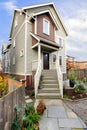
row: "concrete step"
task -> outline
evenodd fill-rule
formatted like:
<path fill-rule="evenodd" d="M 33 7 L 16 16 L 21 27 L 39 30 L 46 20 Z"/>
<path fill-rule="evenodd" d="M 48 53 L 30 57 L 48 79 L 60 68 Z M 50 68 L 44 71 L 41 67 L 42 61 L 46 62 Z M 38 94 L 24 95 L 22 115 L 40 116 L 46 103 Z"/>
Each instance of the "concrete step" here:
<path fill-rule="evenodd" d="M 38 98 L 43 99 L 57 99 L 61 98 L 60 94 L 58 93 L 38 93 L 37 98 L 40 99 Z"/>
<path fill-rule="evenodd" d="M 43 87 L 50 88 L 59 88 L 58 84 L 46 84 L 46 83 L 42 85 Z"/>
<path fill-rule="evenodd" d="M 50 80 L 43 80 L 43 84 L 58 84 L 58 81 L 56 80 L 52 80 L 48 79 Z"/>
<path fill-rule="evenodd" d="M 57 80 L 57 76 L 47 76 L 47 75 L 43 77 L 43 80 Z"/>
<path fill-rule="evenodd" d="M 56 69 L 52 69 L 50 70 L 42 70 L 42 72 L 56 72 Z"/>
<path fill-rule="evenodd" d="M 41 88 L 43 89 L 39 89 L 38 92 L 41 93 L 59 93 L 60 92 L 58 88 Z"/>

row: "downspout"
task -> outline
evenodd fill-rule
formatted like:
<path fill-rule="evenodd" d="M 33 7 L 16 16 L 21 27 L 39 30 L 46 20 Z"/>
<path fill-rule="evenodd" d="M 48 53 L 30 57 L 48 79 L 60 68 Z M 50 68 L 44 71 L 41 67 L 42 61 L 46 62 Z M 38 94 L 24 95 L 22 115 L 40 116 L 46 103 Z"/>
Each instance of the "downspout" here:
<path fill-rule="evenodd" d="M 26 86 L 26 81 L 27 69 L 27 19 L 28 17 L 26 12 L 25 17 L 25 62 L 24 60 L 25 66 L 25 88 Z"/>

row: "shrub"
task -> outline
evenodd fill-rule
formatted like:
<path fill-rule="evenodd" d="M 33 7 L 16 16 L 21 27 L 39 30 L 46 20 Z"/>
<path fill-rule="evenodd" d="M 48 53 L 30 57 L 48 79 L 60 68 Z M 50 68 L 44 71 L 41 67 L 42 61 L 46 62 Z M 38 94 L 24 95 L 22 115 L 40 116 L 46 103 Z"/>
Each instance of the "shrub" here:
<path fill-rule="evenodd" d="M 5 84 L 4 81 L 4 80 L 0 75 L 0 98 L 5 95 L 7 94 L 8 89 Z"/>
<path fill-rule="evenodd" d="M 72 81 L 76 80 L 75 79 L 74 73 L 73 69 L 71 69 L 67 77 L 69 78 L 67 79 L 70 79 Z"/>
<path fill-rule="evenodd" d="M 82 81 L 78 80 L 76 83 L 75 92 L 80 92 L 81 90 L 85 90 L 84 85 Z"/>
<path fill-rule="evenodd" d="M 35 124 L 40 120 L 40 116 L 36 111 L 35 113 L 34 104 L 26 104 L 25 107 L 25 113 L 22 118 L 23 122 L 23 127 L 24 125 L 25 130 L 29 130 L 27 129 L 32 130 L 38 130 L 35 128 L 37 128 Z"/>

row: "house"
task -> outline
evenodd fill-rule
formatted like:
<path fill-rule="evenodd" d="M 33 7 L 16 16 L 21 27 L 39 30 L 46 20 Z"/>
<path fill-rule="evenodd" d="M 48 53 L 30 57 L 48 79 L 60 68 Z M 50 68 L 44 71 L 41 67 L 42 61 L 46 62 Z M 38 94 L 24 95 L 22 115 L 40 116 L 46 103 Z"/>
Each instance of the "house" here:
<path fill-rule="evenodd" d="M 6 73 L 9 73 L 10 71 L 10 50 L 11 44 L 3 44 L 2 47 L 2 71 Z"/>
<path fill-rule="evenodd" d="M 24 79 L 26 80 L 26 86 L 35 88 L 35 96 L 38 97 L 44 96 L 46 98 L 58 98 L 59 96 L 63 96 L 62 76 L 66 73 L 66 58 L 65 43 L 67 35 L 67 32 L 61 19 L 59 15 L 53 2 L 49 3 L 46 3 L 37 5 L 27 6 L 20 9 L 15 9 L 14 12 L 11 28 L 9 40 L 10 45 L 11 43 L 10 50 L 10 69 L 9 73 L 14 76 L 19 80 Z M 40 82 L 40 78 L 43 74 L 44 88 L 40 90 L 38 90 L 38 88 Z"/>
<path fill-rule="evenodd" d="M 73 64 L 75 64 L 75 69 L 79 70 L 78 69 L 80 70 L 85 69 L 87 70 L 87 61 L 77 61 Z"/>
<path fill-rule="evenodd" d="M 75 57 L 67 55 L 66 58 L 66 64 L 67 70 L 71 69 L 72 68 L 76 70 L 79 69 L 79 70 L 86 69 L 87 69 L 87 61 L 76 61 Z"/>

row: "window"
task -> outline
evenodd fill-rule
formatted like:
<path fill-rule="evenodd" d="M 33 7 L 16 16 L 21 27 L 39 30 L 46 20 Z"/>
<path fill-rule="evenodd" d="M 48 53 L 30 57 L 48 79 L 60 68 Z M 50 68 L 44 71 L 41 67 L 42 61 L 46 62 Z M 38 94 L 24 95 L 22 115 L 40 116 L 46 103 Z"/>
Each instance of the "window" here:
<path fill-rule="evenodd" d="M 48 36 L 50 33 L 50 28 L 49 24 L 50 24 L 48 20 L 44 19 L 43 20 L 43 33 L 47 34 Z"/>
<path fill-rule="evenodd" d="M 15 65 L 15 57 L 13 57 L 13 65 Z"/>
<path fill-rule="evenodd" d="M 59 65 L 63 66 L 62 65 L 62 56 L 59 56 Z"/>
<path fill-rule="evenodd" d="M 20 50 L 20 56 L 21 58 L 24 54 L 24 50 L 22 50 L 24 49 Z"/>
<path fill-rule="evenodd" d="M 56 56 L 57 55 L 53 54 L 53 62 L 56 62 Z"/>
<path fill-rule="evenodd" d="M 13 47 L 15 47 L 15 39 L 13 42 Z"/>

